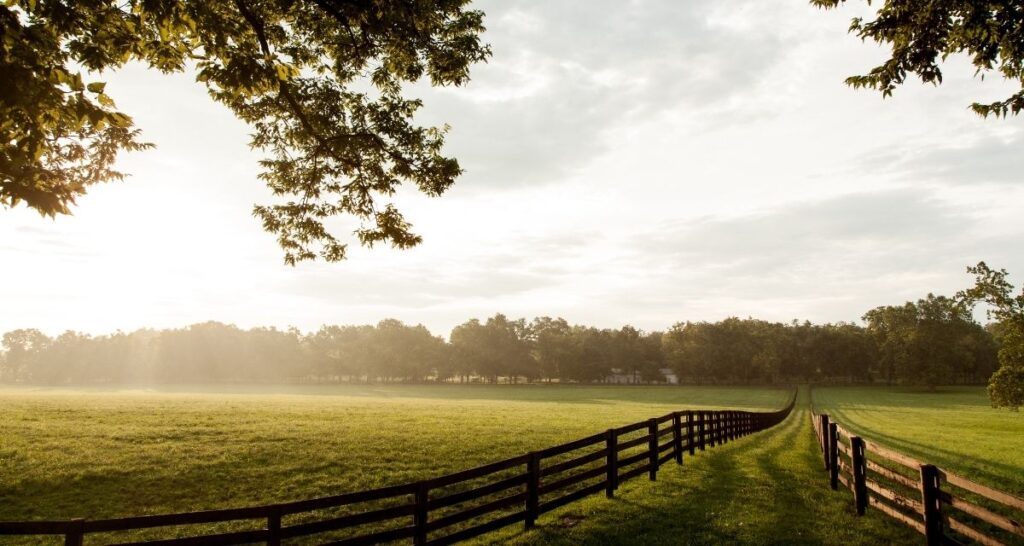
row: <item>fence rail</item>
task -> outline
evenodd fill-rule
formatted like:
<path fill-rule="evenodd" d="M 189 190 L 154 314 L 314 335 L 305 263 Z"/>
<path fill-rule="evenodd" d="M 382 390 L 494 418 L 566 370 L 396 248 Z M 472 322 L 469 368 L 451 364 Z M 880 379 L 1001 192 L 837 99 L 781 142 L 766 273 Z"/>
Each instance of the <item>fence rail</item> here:
<path fill-rule="evenodd" d="M 929 546 L 947 544 L 957 545 L 975 543 L 991 546 L 1024 543 L 1024 500 L 1004 492 L 977 483 L 852 433 L 845 427 L 831 420 L 828 414 L 817 414 L 811 411 L 811 420 L 823 457 L 824 468 L 829 471 L 831 488 L 836 490 L 840 485 L 852 491 L 857 512 L 860 516 L 870 506 L 921 533 Z"/>
<path fill-rule="evenodd" d="M 63 535 L 65 546 L 81 546 L 88 535 L 121 533 L 156 528 L 248 522 L 257 528 L 200 534 L 207 530 L 193 528 L 189 536 L 172 538 L 108 543 L 121 545 L 208 546 L 255 543 L 277 546 L 289 539 L 319 535 L 321 544 L 364 545 L 410 539 L 414 545 L 448 545 L 523 521 L 529 530 L 540 515 L 603 490 L 610 499 L 623 481 L 646 474 L 655 481 L 660 467 L 668 462 L 683 463 L 683 457 L 774 426 L 789 415 L 795 403 L 795 394 L 785 408 L 772 412 L 688 410 L 679 411 L 482 466 L 413 483 L 339 495 L 263 506 L 97 520 L 0 522 L 0 535 Z M 345 537 L 330 535 L 339 531 L 349 531 Z"/>

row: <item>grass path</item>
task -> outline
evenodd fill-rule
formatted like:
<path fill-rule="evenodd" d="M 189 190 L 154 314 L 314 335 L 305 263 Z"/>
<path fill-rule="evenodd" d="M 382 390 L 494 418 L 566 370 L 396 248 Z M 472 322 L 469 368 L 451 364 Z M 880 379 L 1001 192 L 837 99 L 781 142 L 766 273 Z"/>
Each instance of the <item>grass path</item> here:
<path fill-rule="evenodd" d="M 598 495 L 541 518 L 535 531 L 526 532 L 511 530 L 484 538 L 480 543 L 573 545 L 582 544 L 838 544 L 850 545 L 919 544 L 920 536 L 874 510 L 862 517 L 855 516 L 849 491 L 830 491 L 809 420 L 807 391 L 803 389 L 793 414 L 777 427 L 721 446 L 685 460 L 683 468 L 668 464 L 660 471 L 657 483 L 639 479 L 623 484 L 613 501 Z"/>

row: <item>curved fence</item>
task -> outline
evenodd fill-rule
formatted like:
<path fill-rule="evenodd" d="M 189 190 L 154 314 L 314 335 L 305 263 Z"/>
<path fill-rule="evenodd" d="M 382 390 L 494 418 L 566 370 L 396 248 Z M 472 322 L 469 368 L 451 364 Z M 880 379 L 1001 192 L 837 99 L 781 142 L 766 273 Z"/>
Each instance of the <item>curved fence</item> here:
<path fill-rule="evenodd" d="M 111 519 L 13 522 L 0 522 L 0 535 L 63 535 L 64 545 L 81 546 L 86 537 L 92 543 L 179 546 L 262 543 L 275 546 L 298 539 L 322 544 L 359 545 L 411 540 L 414 545 L 447 545 L 522 521 L 529 530 L 540 515 L 601 491 L 611 498 L 622 481 L 645 475 L 655 481 L 659 468 L 668 462 L 683 463 L 684 453 L 690 455 L 773 426 L 788 417 L 795 403 L 795 395 L 785 408 L 775 412 L 719 411 L 679 411 L 479 467 L 413 483 L 308 500 L 253 507 Z M 128 537 L 124 534 L 171 527 L 179 538 Z"/>
<path fill-rule="evenodd" d="M 828 414 L 817 414 L 812 411 L 811 420 L 823 454 L 823 466 L 829 473 L 830 485 L 835 491 L 840 485 L 852 491 L 857 515 L 863 515 L 867 507 L 872 507 L 922 534 L 927 545 L 976 543 L 991 546 L 1010 544 L 1024 545 L 1024 500 L 1003 492 L 977 483 L 854 434 L 841 424 L 831 421 Z"/>

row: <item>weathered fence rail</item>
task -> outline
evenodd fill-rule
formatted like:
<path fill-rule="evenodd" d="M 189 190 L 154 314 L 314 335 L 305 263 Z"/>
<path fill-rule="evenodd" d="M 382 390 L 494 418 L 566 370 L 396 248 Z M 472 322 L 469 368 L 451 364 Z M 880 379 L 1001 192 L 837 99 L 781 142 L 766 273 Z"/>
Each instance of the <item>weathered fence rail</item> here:
<path fill-rule="evenodd" d="M 63 535 L 65 546 L 82 546 L 86 537 L 96 538 L 109 545 L 210 546 L 257 543 L 277 546 L 290 539 L 311 536 L 323 544 L 364 545 L 410 539 L 414 545 L 442 545 L 456 543 L 521 521 L 531 529 L 540 515 L 600 491 L 612 498 L 621 482 L 645 474 L 654 481 L 661 466 L 669 462 L 683 463 L 684 452 L 690 455 L 778 424 L 790 414 L 795 402 L 795 396 L 783 410 L 770 412 L 688 410 L 679 411 L 483 466 L 409 484 L 307 500 L 253 507 L 96 520 L 0 522 L 0 535 Z M 173 527 L 186 537 L 124 541 L 126 532 Z M 248 522 L 254 528 L 211 532 L 194 526 Z"/>
<path fill-rule="evenodd" d="M 988 546 L 1024 543 L 1024 500 L 1004 492 L 977 483 L 854 434 L 842 425 L 831 420 L 828 414 L 817 414 L 812 411 L 811 419 L 823 456 L 823 466 L 828 471 L 832 490 L 842 486 L 852 491 L 857 512 L 860 516 L 870 506 L 921 533 L 927 545 L 979 543 Z"/>

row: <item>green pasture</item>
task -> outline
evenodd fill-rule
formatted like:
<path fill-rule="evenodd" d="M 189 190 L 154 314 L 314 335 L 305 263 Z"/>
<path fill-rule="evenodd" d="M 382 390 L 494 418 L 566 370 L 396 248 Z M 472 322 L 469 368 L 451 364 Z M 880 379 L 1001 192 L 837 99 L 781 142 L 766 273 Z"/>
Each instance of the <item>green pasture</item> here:
<path fill-rule="evenodd" d="M 206 392 L 123 390 L 76 390 L 0 388 L 0 520 L 121 517 L 129 515 L 198 510 L 288 501 L 403 483 L 465 469 L 684 408 L 774 408 L 785 404 L 786 390 L 730 388 L 616 387 L 442 385 L 438 386 L 362 386 L 202 389 Z"/>
<path fill-rule="evenodd" d="M 764 410 L 782 407 L 790 393 L 781 389 L 709 387 L 463 386 L 366 386 L 186 388 L 157 390 L 0 388 L 0 520 L 100 518 L 266 504 L 398 484 L 460 470 L 680 409 L 721 408 Z M 624 483 L 614 500 L 599 494 L 541 517 L 537 528 L 526 533 L 519 524 L 477 540 L 481 543 L 542 544 L 915 544 L 921 539 L 876 511 L 856 518 L 848 491 L 830 491 L 809 421 L 809 392 L 803 388 L 795 413 L 780 425 L 685 459 L 683 466 L 668 463 L 653 483 L 643 477 Z M 815 388 L 814 404 L 865 436 L 1019 494 L 1024 465 L 1020 457 L 1024 427 L 1022 415 L 989 409 L 981 389 L 944 389 L 934 392 L 864 388 Z"/>
<path fill-rule="evenodd" d="M 852 432 L 983 484 L 1024 497 L 1024 413 L 995 409 L 990 407 L 983 387 L 942 387 L 935 390 L 903 388 L 867 387 L 825 387 L 812 390 L 816 411 L 829 414 L 832 419 L 847 426 Z"/>

